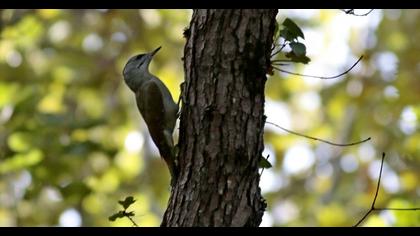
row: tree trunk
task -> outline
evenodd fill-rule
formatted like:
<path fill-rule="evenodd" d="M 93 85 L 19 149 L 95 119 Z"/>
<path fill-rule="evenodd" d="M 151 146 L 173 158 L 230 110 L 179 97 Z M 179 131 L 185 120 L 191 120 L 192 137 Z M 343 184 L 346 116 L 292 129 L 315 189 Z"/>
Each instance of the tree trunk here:
<path fill-rule="evenodd" d="M 177 160 L 177 168 L 178 176 L 172 188 L 169 204 L 161 226 L 259 226 L 267 204 L 260 194 L 258 165 L 263 149 L 263 130 L 265 121 L 264 110 L 264 89 L 269 63 L 277 10 L 194 10 L 189 29 L 184 33 L 187 40 L 185 48 L 184 67 L 186 77 L 182 93 L 183 98 L 179 136 L 179 154 Z"/>

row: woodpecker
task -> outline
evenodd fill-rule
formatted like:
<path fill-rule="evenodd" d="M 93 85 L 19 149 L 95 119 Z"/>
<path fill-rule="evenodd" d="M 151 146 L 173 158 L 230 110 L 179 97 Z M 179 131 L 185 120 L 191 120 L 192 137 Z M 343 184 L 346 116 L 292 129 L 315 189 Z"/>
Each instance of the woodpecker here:
<path fill-rule="evenodd" d="M 178 104 L 175 103 L 168 89 L 162 81 L 149 72 L 149 65 L 153 57 L 161 48 L 161 46 L 149 53 L 136 55 L 130 58 L 123 69 L 123 74 L 124 80 L 127 85 L 135 94 L 137 106 L 146 123 L 151 137 L 158 149 L 161 156 L 168 166 L 172 178 L 171 185 L 172 185 L 176 178 L 177 173 L 175 173 L 175 150 L 172 135 L 176 122 L 178 109 Z"/>

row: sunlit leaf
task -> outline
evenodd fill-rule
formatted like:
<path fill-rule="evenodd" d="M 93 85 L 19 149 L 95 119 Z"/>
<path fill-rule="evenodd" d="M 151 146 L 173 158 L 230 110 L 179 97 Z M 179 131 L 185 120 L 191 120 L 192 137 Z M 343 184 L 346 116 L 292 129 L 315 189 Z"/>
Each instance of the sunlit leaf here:
<path fill-rule="evenodd" d="M 19 170 L 30 167 L 39 163 L 43 160 L 44 156 L 44 155 L 41 150 L 35 149 L 23 154 L 18 154 L 11 157 L 5 160 L 0 163 L 0 174 L 8 173 L 9 172 Z"/>
<path fill-rule="evenodd" d="M 16 93 L 18 89 L 18 85 L 13 83 L 8 83 L 0 82 L 0 109 L 4 106 L 6 105 L 14 102 L 13 98 L 16 96 Z"/>
<path fill-rule="evenodd" d="M 32 139 L 29 133 L 19 132 L 15 132 L 10 135 L 8 139 L 8 144 L 11 149 L 17 152 L 21 152 L 29 150 L 31 147 L 31 139 Z"/>

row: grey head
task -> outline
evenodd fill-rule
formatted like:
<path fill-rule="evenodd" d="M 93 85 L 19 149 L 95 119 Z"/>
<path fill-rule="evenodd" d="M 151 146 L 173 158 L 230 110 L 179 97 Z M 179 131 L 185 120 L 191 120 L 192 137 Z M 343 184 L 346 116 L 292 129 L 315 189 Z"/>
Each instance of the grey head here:
<path fill-rule="evenodd" d="M 130 58 L 124 67 L 123 72 L 124 80 L 130 89 L 135 92 L 138 87 L 146 81 L 151 78 L 148 68 L 153 56 L 161 49 L 161 45 L 153 51 L 149 53 L 135 55 Z"/>

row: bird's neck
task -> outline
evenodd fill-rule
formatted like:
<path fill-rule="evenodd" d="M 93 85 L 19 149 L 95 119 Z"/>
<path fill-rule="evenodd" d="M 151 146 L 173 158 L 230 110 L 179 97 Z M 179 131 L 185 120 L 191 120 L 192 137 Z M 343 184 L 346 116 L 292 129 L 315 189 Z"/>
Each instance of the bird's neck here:
<path fill-rule="evenodd" d="M 139 74 L 131 76 L 129 76 L 126 80 L 126 82 L 129 88 L 134 92 L 136 92 L 145 82 L 149 81 L 152 77 L 153 76 L 148 73 L 146 73 L 139 75 Z"/>

